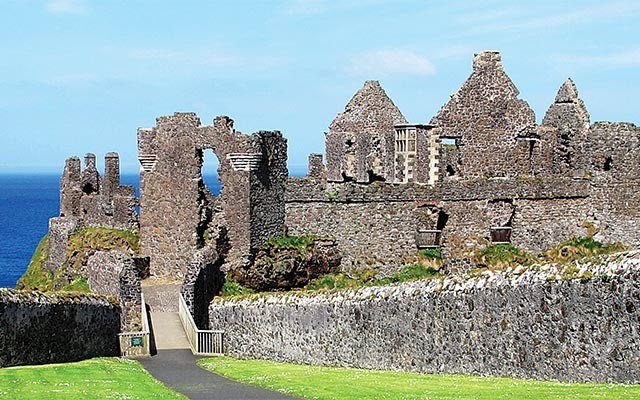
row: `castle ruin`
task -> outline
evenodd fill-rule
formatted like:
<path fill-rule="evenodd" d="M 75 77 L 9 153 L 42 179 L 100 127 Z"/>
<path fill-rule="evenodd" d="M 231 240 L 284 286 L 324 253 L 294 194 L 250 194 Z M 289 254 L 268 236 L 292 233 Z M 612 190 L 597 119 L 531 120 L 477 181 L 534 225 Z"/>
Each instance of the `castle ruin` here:
<path fill-rule="evenodd" d="M 138 130 L 138 151 L 141 168 L 139 221 L 133 188 L 120 186 L 117 154 L 107 153 L 104 178 L 95 170 L 95 156 L 87 155 L 83 171 L 78 158 L 67 159 L 61 188 L 61 216 L 50 221 L 50 269 L 55 269 L 69 234 L 81 226 L 102 226 L 141 230 L 141 256 L 150 257 L 150 275 L 181 281 L 193 294 L 209 284 L 196 283 L 202 274 L 213 277 L 212 268 L 233 276 L 251 267 L 255 254 L 269 238 L 284 234 L 334 237 L 342 257 L 342 270 L 373 268 L 386 275 L 395 272 L 420 249 L 440 247 L 449 266 L 464 266 L 474 251 L 494 243 L 510 243 L 536 253 L 573 235 L 584 236 L 588 229 L 597 229 L 597 239 L 640 246 L 640 235 L 635 227 L 640 220 L 638 156 L 640 152 L 640 129 L 631 123 L 592 122 L 572 80 L 563 83 L 541 123 L 537 124 L 533 110 L 519 97 L 518 89 L 505 72 L 499 52 L 487 51 L 476 54 L 471 75 L 429 123 L 409 123 L 377 81 L 367 81 L 328 127 L 325 155 L 310 154 L 308 176 L 289 179 L 287 168 L 287 140 L 278 132 L 260 131 L 249 136 L 236 131 L 229 117 L 217 117 L 211 125 L 203 125 L 194 113 L 179 113 L 157 119 L 156 127 Z M 202 181 L 203 151 L 211 148 L 219 160 L 220 195 L 215 197 Z"/>

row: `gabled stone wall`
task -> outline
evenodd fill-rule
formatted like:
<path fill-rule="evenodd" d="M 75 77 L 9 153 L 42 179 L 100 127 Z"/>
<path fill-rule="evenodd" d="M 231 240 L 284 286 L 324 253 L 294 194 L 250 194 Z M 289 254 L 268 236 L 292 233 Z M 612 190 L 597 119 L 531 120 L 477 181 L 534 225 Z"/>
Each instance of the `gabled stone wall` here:
<path fill-rule="evenodd" d="M 406 119 L 386 94 L 377 81 L 367 81 L 361 89 L 357 92 L 346 106 L 344 112 L 338 114 L 331 124 L 326 136 L 327 178 L 333 182 L 354 181 L 362 183 L 368 183 L 379 178 L 392 183 L 394 176 L 394 126 L 398 124 L 407 124 Z"/>
<path fill-rule="evenodd" d="M 460 174 L 465 178 L 504 176 L 515 176 L 521 174 L 530 174 L 531 169 L 528 157 L 522 157 L 531 144 L 528 139 L 535 135 L 535 115 L 527 103 L 517 98 L 519 91 L 504 71 L 500 54 L 496 52 L 486 51 L 476 55 L 473 62 L 473 73 L 432 120 L 431 124 L 441 129 L 441 136 L 453 138 L 457 138 L 461 159 Z"/>

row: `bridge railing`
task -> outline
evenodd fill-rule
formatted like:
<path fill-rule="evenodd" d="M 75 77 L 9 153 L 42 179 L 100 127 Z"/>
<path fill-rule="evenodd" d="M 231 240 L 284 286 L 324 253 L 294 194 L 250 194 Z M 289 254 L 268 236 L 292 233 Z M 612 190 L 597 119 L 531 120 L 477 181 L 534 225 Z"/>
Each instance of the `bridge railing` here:
<path fill-rule="evenodd" d="M 131 357 L 146 356 L 150 355 L 150 332 L 144 294 L 141 292 L 141 314 L 142 330 L 135 332 L 123 332 L 118 335 L 120 347 L 121 356 L 126 357 Z"/>
<path fill-rule="evenodd" d="M 223 331 L 217 330 L 202 330 L 197 328 L 190 311 L 181 293 L 179 295 L 179 315 L 186 335 L 191 347 L 192 353 L 199 355 L 223 355 Z"/>

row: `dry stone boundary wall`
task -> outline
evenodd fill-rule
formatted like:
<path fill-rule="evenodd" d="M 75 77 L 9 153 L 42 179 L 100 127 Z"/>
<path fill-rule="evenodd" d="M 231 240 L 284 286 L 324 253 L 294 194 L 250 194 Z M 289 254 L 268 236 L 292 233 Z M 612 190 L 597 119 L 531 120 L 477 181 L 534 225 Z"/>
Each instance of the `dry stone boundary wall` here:
<path fill-rule="evenodd" d="M 605 266 L 582 266 L 582 274 L 595 276 L 590 279 L 564 279 L 548 268 L 506 273 L 486 273 L 479 277 L 464 279 L 455 277 L 328 294 L 289 294 L 230 300 L 215 299 L 210 306 L 210 328 L 225 330 L 226 352 L 235 356 L 313 364 L 440 373 L 465 373 L 567 381 L 640 382 L 640 254 L 613 257 Z"/>

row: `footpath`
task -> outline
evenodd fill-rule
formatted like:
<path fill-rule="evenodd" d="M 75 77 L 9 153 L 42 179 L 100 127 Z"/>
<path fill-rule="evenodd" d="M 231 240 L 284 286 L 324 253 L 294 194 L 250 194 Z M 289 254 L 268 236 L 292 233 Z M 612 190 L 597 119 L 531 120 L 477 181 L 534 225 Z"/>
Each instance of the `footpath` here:
<path fill-rule="evenodd" d="M 139 360 L 144 368 L 154 377 L 169 387 L 193 400 L 239 400 L 243 399 L 252 400 L 290 400 L 294 398 L 279 393 L 235 382 L 200 368 L 196 363 L 196 358 L 192 353 L 177 312 L 177 286 L 173 288 L 166 285 L 160 288 L 152 286 L 142 287 L 150 309 L 152 342 L 152 347 L 158 351 L 151 357 Z M 175 294 L 175 302 L 171 300 Z M 170 307 L 174 303 L 176 307 Z"/>

